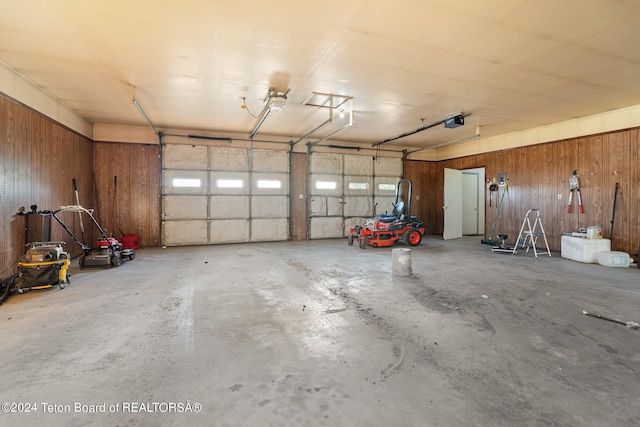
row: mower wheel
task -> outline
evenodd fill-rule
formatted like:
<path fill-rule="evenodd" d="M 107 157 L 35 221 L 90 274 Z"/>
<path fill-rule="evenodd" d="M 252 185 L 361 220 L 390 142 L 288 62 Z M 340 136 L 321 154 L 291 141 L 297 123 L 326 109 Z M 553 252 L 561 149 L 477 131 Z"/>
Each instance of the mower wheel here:
<path fill-rule="evenodd" d="M 0 303 L 4 302 L 13 291 L 17 291 L 15 283 L 19 278 L 19 274 L 15 274 L 10 277 L 4 281 L 2 287 L 0 287 L 1 292 L 0 295 Z"/>
<path fill-rule="evenodd" d="M 10 279 L 5 279 L 7 280 L 0 280 L 0 304 L 6 300 L 9 295 L 10 291 Z"/>
<path fill-rule="evenodd" d="M 365 249 L 366 248 L 366 244 L 365 239 L 363 236 L 360 236 L 358 240 L 359 244 L 359 246 L 361 249 Z"/>
<path fill-rule="evenodd" d="M 132 252 L 129 256 L 129 260 L 134 260 L 135 258 L 135 252 Z"/>
<path fill-rule="evenodd" d="M 120 254 L 113 255 L 113 256 L 111 260 L 111 264 L 113 267 L 117 267 L 121 265 L 122 261 Z"/>
<path fill-rule="evenodd" d="M 353 233 L 349 233 L 348 238 L 348 245 L 353 245 L 354 241 L 354 237 Z"/>
<path fill-rule="evenodd" d="M 403 236 L 404 243 L 408 245 L 409 246 L 415 246 L 419 245 L 421 241 L 422 235 L 419 230 L 415 228 L 412 228 L 405 232 Z"/>

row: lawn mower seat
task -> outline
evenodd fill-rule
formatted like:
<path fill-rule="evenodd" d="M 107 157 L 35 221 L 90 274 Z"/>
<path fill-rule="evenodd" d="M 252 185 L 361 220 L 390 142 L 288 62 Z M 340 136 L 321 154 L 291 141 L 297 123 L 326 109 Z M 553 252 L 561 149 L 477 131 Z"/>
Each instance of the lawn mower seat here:
<path fill-rule="evenodd" d="M 391 214 L 381 214 L 379 220 L 381 222 L 385 223 L 389 223 L 393 222 L 397 219 L 402 217 L 403 212 L 404 208 L 404 202 L 402 201 L 397 202 L 399 203 L 392 205 L 394 206 L 393 213 Z"/>
<path fill-rule="evenodd" d="M 404 203 L 403 201 L 399 201 L 398 203 L 394 205 L 394 207 L 393 211 L 394 215 L 400 215 L 403 213 L 404 209 Z"/>
<path fill-rule="evenodd" d="M 381 214 L 379 220 L 380 222 L 385 223 L 390 223 L 394 221 L 397 217 L 397 215 L 391 214 Z"/>

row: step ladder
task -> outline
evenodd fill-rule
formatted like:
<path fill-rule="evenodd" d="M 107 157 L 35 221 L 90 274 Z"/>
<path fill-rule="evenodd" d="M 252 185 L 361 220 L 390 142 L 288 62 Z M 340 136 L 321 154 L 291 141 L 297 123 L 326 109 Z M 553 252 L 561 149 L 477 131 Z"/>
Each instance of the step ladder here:
<path fill-rule="evenodd" d="M 551 255 L 545 231 L 540 218 L 540 214 L 538 209 L 529 209 L 525 215 L 522 224 L 519 234 L 513 249 L 513 255 L 517 252 L 518 247 L 525 248 L 527 253 L 531 247 L 536 258 L 538 257 L 538 252 L 536 245 L 539 237 L 543 238 L 546 250 L 546 254 Z M 535 216 L 532 224 L 532 217 L 535 212 Z"/>

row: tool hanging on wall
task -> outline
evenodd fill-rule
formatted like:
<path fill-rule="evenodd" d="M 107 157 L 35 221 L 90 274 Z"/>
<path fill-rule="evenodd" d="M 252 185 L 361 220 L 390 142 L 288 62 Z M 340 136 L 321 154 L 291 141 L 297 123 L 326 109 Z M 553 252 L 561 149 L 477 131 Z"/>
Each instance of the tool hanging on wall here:
<path fill-rule="evenodd" d="M 619 187 L 619 183 L 615 184 L 614 196 L 612 214 L 612 218 L 610 222 L 611 224 L 609 238 L 609 240 L 612 240 L 613 234 L 613 230 L 615 217 L 616 205 L 617 198 Z"/>
<path fill-rule="evenodd" d="M 85 236 L 85 229 L 84 229 L 82 213 L 80 212 L 79 213 L 80 226 L 81 230 L 82 243 L 86 243 Z M 80 206 L 79 195 L 75 178 L 72 179 L 73 183 L 74 191 L 75 195 L 76 203 L 79 207 Z"/>
<path fill-rule="evenodd" d="M 498 190 L 498 185 L 494 183 L 489 186 L 490 195 L 489 202 L 489 207 L 493 206 L 492 205 L 493 192 L 499 191 Z"/>
<path fill-rule="evenodd" d="M 568 200 L 568 204 L 567 213 L 571 213 L 572 203 L 572 198 L 574 190 L 576 190 L 579 207 L 579 212 L 584 213 L 583 205 L 582 203 L 577 172 L 578 171 L 574 170 L 569 180 L 570 184 L 570 191 Z"/>
<path fill-rule="evenodd" d="M 485 244 L 493 246 L 501 246 L 501 243 L 493 241 L 492 237 L 495 230 L 496 224 L 499 217 L 500 213 L 504 200 L 504 198 L 508 190 L 508 183 L 505 183 L 502 195 L 500 198 L 500 202 L 498 206 L 497 212 L 493 222 L 491 230 L 489 235 L 489 239 L 485 240 L 486 239 L 481 239 L 481 244 Z"/>
<path fill-rule="evenodd" d="M 113 187 L 113 192 L 111 208 L 111 237 L 113 237 L 113 232 L 115 229 L 116 206 L 117 200 L 117 176 L 114 176 Z"/>

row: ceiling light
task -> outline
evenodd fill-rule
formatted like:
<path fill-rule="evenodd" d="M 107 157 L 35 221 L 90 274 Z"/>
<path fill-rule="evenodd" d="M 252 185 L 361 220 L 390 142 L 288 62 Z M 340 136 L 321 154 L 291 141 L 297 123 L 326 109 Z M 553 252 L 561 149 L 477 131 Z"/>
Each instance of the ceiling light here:
<path fill-rule="evenodd" d="M 266 104 L 261 115 L 261 117 L 258 123 L 254 129 L 250 134 L 249 138 L 253 138 L 260 128 L 270 114 L 270 113 L 274 111 L 278 112 L 284 107 L 286 103 L 287 97 L 291 89 L 289 89 L 285 92 L 276 92 L 274 88 L 270 87 L 268 93 L 264 100 Z"/>
<path fill-rule="evenodd" d="M 286 102 L 286 97 L 282 96 L 276 96 L 269 99 L 269 109 L 272 111 L 280 111 L 285 106 Z"/>

